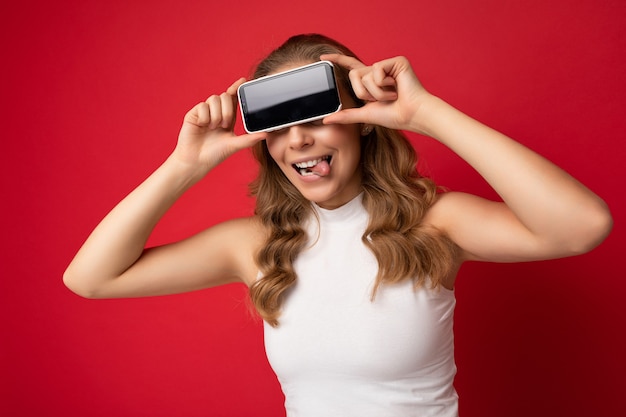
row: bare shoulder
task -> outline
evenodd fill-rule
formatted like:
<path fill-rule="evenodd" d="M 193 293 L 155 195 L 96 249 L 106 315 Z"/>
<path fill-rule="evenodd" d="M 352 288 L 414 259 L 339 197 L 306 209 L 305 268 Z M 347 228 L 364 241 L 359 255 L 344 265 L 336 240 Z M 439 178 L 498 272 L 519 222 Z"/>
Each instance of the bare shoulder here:
<path fill-rule="evenodd" d="M 505 203 L 498 201 L 494 201 L 470 194 L 458 192 L 449 192 L 440 195 L 427 214 L 425 221 L 448 235 L 458 246 L 461 250 L 461 261 L 472 260 L 494 262 L 516 262 L 550 258 L 550 249 L 527 228 Z"/>
<path fill-rule="evenodd" d="M 503 203 L 489 200 L 471 194 L 460 192 L 447 192 L 439 195 L 437 201 L 432 205 L 427 214 L 424 221 L 446 234 L 460 249 L 460 262 L 470 260 L 503 261 L 502 257 L 513 252 L 514 248 L 501 247 L 507 251 L 501 253 L 493 248 L 507 236 L 507 230 L 518 229 L 519 223 Z"/>
<path fill-rule="evenodd" d="M 221 234 L 225 233 L 235 238 L 240 237 L 247 236 L 249 240 L 255 241 L 263 239 L 265 237 L 266 233 L 264 228 L 257 216 L 250 216 L 227 220 L 212 227 L 206 230 L 213 230 Z"/>
<path fill-rule="evenodd" d="M 439 194 L 436 201 L 429 209 L 424 220 L 426 223 L 444 231 L 449 232 L 451 227 L 466 214 L 470 213 L 474 215 L 480 214 L 487 215 L 500 204 L 471 194 L 460 192 L 447 192 Z"/>
<path fill-rule="evenodd" d="M 202 232 L 197 235 L 197 239 L 202 243 L 197 245 L 204 248 L 219 246 L 221 249 L 217 255 L 230 260 L 229 264 L 232 265 L 240 279 L 250 285 L 256 278 L 258 272 L 258 268 L 255 261 L 256 254 L 264 243 L 267 235 L 266 231 L 257 216 L 246 217 L 228 220 L 211 227 Z"/>

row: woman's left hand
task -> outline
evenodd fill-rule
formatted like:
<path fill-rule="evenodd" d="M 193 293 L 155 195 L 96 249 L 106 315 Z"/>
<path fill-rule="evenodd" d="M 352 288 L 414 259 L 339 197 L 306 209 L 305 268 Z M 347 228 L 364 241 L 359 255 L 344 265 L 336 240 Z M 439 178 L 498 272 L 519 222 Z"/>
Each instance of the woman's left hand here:
<path fill-rule="evenodd" d="M 321 55 L 321 59 L 330 61 L 349 70 L 349 76 L 355 94 L 367 103 L 361 108 L 346 108 L 325 118 L 324 123 L 337 123 L 341 124 L 364 123 L 379 125 L 394 129 L 411 130 L 420 133 L 419 113 L 420 107 L 431 95 L 422 85 L 416 76 L 409 61 L 404 57 L 397 57 L 384 60 L 367 66 L 355 58 L 338 54 Z"/>

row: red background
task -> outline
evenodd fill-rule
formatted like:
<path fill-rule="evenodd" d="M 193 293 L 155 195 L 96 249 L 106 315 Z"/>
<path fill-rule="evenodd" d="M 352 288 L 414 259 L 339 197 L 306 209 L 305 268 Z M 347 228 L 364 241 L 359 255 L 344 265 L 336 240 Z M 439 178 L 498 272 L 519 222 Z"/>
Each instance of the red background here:
<path fill-rule="evenodd" d="M 512 136 L 567 169 L 607 200 L 617 222 L 612 234 L 597 250 L 578 258 L 519 265 L 472 264 L 463 269 L 457 285 L 458 308 L 455 320 L 459 390 L 462 416 L 614 416 L 623 411 L 626 340 L 625 274 L 620 260 L 626 248 L 622 220 L 626 210 L 623 192 L 626 119 L 626 3 L 620 0 L 438 1 L 413 0 L 344 2 L 321 0 L 313 2 L 198 1 L 194 0 L 5 2 L 0 6 L 2 56 L 1 99 L 2 239 L 0 270 L 0 415 L 14 416 L 283 416 L 280 388 L 264 357 L 260 324 L 248 315 L 243 287 L 231 286 L 182 295 L 135 300 L 89 301 L 73 295 L 61 283 L 62 272 L 88 233 L 115 203 L 141 181 L 171 152 L 184 112 L 210 94 L 220 92 L 290 34 L 319 31 L 347 43 L 367 62 L 401 54 L 408 56 L 427 87 L 467 113 Z M 226 218 L 249 214 L 253 206 L 245 187 L 256 171 L 249 155 L 243 152 L 225 163 L 185 196 L 157 229 L 152 244 L 180 238 Z M 464 162 L 433 141 L 411 136 L 423 157 L 422 168 L 444 186 L 492 197 L 494 193 Z"/>

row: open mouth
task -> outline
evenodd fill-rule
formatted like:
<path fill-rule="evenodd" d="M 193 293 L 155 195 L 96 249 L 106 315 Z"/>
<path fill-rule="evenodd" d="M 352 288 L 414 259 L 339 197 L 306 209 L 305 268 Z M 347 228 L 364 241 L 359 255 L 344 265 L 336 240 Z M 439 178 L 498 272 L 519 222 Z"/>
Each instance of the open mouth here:
<path fill-rule="evenodd" d="M 324 176 L 328 174 L 331 156 L 327 155 L 320 158 L 314 159 L 307 161 L 300 162 L 291 165 L 301 176 L 309 176 L 313 175 Z"/>

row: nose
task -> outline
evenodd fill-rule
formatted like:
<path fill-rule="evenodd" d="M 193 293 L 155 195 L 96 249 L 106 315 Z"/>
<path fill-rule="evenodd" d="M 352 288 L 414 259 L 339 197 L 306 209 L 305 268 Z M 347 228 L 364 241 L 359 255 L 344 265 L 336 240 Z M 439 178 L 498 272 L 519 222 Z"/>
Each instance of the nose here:
<path fill-rule="evenodd" d="M 299 150 L 312 145 L 314 140 L 311 134 L 310 129 L 306 129 L 303 125 L 296 125 L 288 128 L 285 133 L 287 137 L 289 146 L 292 149 Z"/>

